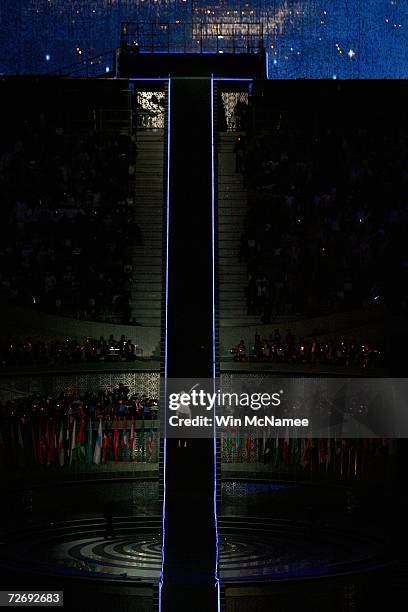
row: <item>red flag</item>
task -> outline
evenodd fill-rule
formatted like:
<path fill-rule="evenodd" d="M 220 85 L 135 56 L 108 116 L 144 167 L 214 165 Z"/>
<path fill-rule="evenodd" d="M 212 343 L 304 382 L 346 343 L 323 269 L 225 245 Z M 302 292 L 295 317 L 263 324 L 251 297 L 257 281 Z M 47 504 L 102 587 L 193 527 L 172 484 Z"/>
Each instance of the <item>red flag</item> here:
<path fill-rule="evenodd" d="M 47 460 L 47 465 L 49 466 L 53 464 L 55 457 L 56 446 L 55 439 L 55 423 L 53 423 L 52 426 L 50 434 L 48 451 Z"/>
<path fill-rule="evenodd" d="M 281 453 L 281 457 L 282 463 L 283 463 L 287 465 L 288 464 L 289 454 L 289 438 L 287 433 L 286 432 L 286 436 L 282 441 Z"/>
<path fill-rule="evenodd" d="M 116 416 L 115 415 L 114 422 L 114 427 L 113 444 L 114 462 L 116 463 L 118 460 L 119 437 L 118 425 Z"/>
<path fill-rule="evenodd" d="M 63 425 L 63 421 L 61 420 L 59 436 L 58 443 L 58 459 L 60 467 L 64 467 L 65 455 L 64 438 Z"/>
<path fill-rule="evenodd" d="M 147 441 L 147 447 L 149 458 L 151 459 L 153 452 L 153 431 L 151 427 L 150 429 Z"/>
<path fill-rule="evenodd" d="M 130 453 L 130 460 L 133 460 L 134 442 L 135 438 L 135 434 L 134 417 L 132 417 L 131 428 L 129 444 Z"/>
<path fill-rule="evenodd" d="M 251 448 L 252 442 L 251 437 L 249 434 L 246 438 L 246 449 L 247 461 L 250 461 L 251 455 Z"/>
<path fill-rule="evenodd" d="M 110 446 L 109 438 L 105 432 L 103 437 L 102 446 L 102 462 L 104 465 L 107 461 L 107 455 L 109 444 Z"/>
<path fill-rule="evenodd" d="M 319 464 L 325 463 L 327 458 L 327 450 L 325 445 L 325 441 L 323 438 L 319 438 L 318 441 L 318 460 Z"/>
<path fill-rule="evenodd" d="M 38 453 L 38 460 L 40 465 L 45 465 L 47 458 L 47 449 L 46 430 L 45 426 L 40 421 L 39 428 Z"/>

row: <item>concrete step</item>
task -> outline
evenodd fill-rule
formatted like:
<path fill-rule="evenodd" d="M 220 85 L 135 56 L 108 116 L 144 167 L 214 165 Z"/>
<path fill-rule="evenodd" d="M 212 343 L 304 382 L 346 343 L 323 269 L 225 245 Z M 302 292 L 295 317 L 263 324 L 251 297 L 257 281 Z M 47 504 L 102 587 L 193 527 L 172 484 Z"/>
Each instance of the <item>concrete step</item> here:
<path fill-rule="evenodd" d="M 134 192 L 136 197 L 135 204 L 135 208 L 141 208 L 143 202 L 145 206 L 147 205 L 162 205 L 165 198 L 165 191 L 163 185 L 157 186 L 153 185 L 151 181 L 146 181 L 146 183 L 134 187 Z"/>
<path fill-rule="evenodd" d="M 130 301 L 130 306 L 133 312 L 137 313 L 136 320 L 141 317 L 147 317 L 151 318 L 156 317 L 154 318 L 160 319 L 162 315 L 161 307 L 160 303 L 159 305 L 146 303 L 146 304 L 135 302 Z"/>
<path fill-rule="evenodd" d="M 161 227 L 156 227 L 156 225 L 150 227 L 148 226 L 146 226 L 146 230 L 151 238 L 162 238 L 162 232 Z M 137 221 L 136 217 L 135 220 L 136 221 Z"/>
<path fill-rule="evenodd" d="M 137 285 L 138 281 L 141 281 L 150 276 L 155 279 L 158 280 L 162 274 L 162 266 L 153 264 L 136 263 L 136 261 L 132 263 L 132 268 L 131 281 Z"/>
<path fill-rule="evenodd" d="M 161 308 L 161 303 L 162 295 L 161 291 L 157 292 L 142 292 L 132 291 L 130 298 L 130 302 L 134 308 L 138 309 L 139 307 L 148 308 L 154 308 L 155 311 L 157 308 Z"/>
<path fill-rule="evenodd" d="M 146 236 L 141 236 L 144 241 L 142 245 L 137 245 L 131 248 L 139 248 L 144 249 L 149 252 L 156 252 L 161 254 L 162 250 L 162 246 L 163 234 L 161 231 L 150 234 L 146 230 Z"/>
<path fill-rule="evenodd" d="M 150 264 L 155 265 L 162 264 L 162 258 L 161 253 L 157 251 L 155 252 L 150 252 L 142 249 L 144 247 L 132 247 L 132 252 L 135 252 L 134 249 L 141 249 L 137 251 L 139 253 L 138 256 L 139 261 L 143 260 L 144 264 Z"/>
<path fill-rule="evenodd" d="M 137 133 L 137 142 L 151 140 L 156 140 L 161 138 L 163 139 L 164 137 L 165 129 L 161 128 L 157 128 L 154 130 L 138 130 Z M 220 134 L 224 134 L 221 131 Z M 229 133 L 224 133 L 227 134 Z"/>
<path fill-rule="evenodd" d="M 156 293 L 154 294 L 161 293 L 162 289 L 162 285 L 161 281 L 155 281 L 139 280 L 133 284 L 132 288 L 132 292 L 139 294 L 144 292 L 149 293 Z"/>
<path fill-rule="evenodd" d="M 246 312 L 246 308 L 244 304 L 240 305 L 239 304 L 234 307 L 231 305 L 224 306 L 226 305 L 224 305 L 219 308 L 220 317 L 225 316 L 229 318 L 240 317 L 245 317 L 247 316 Z M 257 319 L 259 318 L 261 317 L 257 317 Z"/>
<path fill-rule="evenodd" d="M 222 194 L 218 193 L 218 208 L 223 206 L 228 207 L 234 207 L 243 209 L 247 209 L 246 195 L 245 197 L 235 193 L 231 192 L 223 192 Z"/>
<path fill-rule="evenodd" d="M 134 220 L 144 224 L 145 228 L 145 232 L 149 232 L 150 227 L 157 224 L 156 229 L 162 229 L 163 217 L 163 210 L 153 210 L 155 209 L 149 210 L 147 209 L 142 212 L 142 211 L 138 214 L 134 216 Z"/>
<path fill-rule="evenodd" d="M 165 154 L 165 145 L 164 130 L 154 132 L 138 132 L 137 142 L 138 152 L 134 189 L 136 204 L 134 215 L 135 220 L 140 227 L 144 244 L 131 248 L 132 262 L 131 292 L 130 303 L 133 317 L 142 325 L 157 327 L 161 325 L 162 311 L 163 263 L 162 251 L 163 247 L 163 234 L 165 170 L 164 166 Z"/>
<path fill-rule="evenodd" d="M 157 280 L 160 276 L 161 277 L 163 272 L 161 264 L 148 264 L 148 265 L 144 262 L 140 262 L 134 261 L 132 264 L 132 273 L 131 277 L 133 282 L 137 282 L 139 279 L 142 280 L 147 277 L 150 277 Z"/>
<path fill-rule="evenodd" d="M 138 185 L 142 183 L 147 180 L 154 178 L 158 181 L 163 179 L 163 172 L 161 167 L 154 168 L 150 167 L 145 169 L 147 170 L 139 169 L 136 173 L 135 180 L 135 184 Z"/>
<path fill-rule="evenodd" d="M 224 258 L 229 256 L 232 257 L 237 257 L 238 253 L 237 249 L 233 249 L 226 247 L 219 246 L 218 253 L 219 251 L 219 257 L 224 259 Z"/>
<path fill-rule="evenodd" d="M 221 331 L 223 327 L 240 327 L 251 326 L 260 324 L 260 317 L 256 316 L 257 317 L 242 315 L 238 315 L 234 317 L 230 317 L 220 316 L 221 322 Z M 239 337 L 236 342 L 239 343 Z M 222 336 L 222 330 L 221 332 L 221 338 Z"/>
<path fill-rule="evenodd" d="M 218 182 L 218 193 L 221 198 L 223 194 L 228 193 L 226 194 L 234 193 L 235 195 L 239 194 L 242 197 L 247 197 L 246 191 L 244 190 L 240 184 L 237 184 L 229 182 L 222 183 Z"/>
<path fill-rule="evenodd" d="M 143 316 L 142 318 L 137 318 L 135 315 L 135 319 L 136 319 L 138 323 L 140 323 L 142 327 L 152 327 L 156 328 L 157 327 L 161 327 L 161 317 L 147 317 Z"/>

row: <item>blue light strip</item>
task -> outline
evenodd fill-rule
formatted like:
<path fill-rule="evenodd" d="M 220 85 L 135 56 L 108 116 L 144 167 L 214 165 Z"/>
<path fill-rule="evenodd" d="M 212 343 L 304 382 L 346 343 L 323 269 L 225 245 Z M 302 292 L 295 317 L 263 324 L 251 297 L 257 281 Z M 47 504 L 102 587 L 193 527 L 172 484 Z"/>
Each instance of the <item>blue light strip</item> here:
<path fill-rule="evenodd" d="M 141 82 L 146 81 L 151 81 L 168 82 L 169 80 L 168 78 L 152 77 L 147 78 L 137 77 L 130 77 L 132 78 L 127 78 L 124 80 L 131 81 L 137 81 Z"/>
<path fill-rule="evenodd" d="M 162 518 L 162 545 L 161 556 L 162 558 L 159 582 L 159 612 L 162 610 L 162 591 L 164 579 L 165 543 L 166 498 L 166 473 L 167 451 L 167 385 L 168 363 L 168 301 L 169 257 L 169 224 L 170 202 L 170 134 L 171 90 L 171 78 L 167 79 L 168 85 L 167 129 L 167 167 L 166 190 L 166 254 L 165 277 L 165 315 L 164 360 L 164 396 L 165 400 L 162 406 L 164 408 L 163 423 L 163 495 Z"/>
<path fill-rule="evenodd" d="M 211 76 L 211 173 L 212 177 L 211 184 L 211 203 L 212 225 L 212 363 L 213 385 L 215 392 L 216 362 L 216 302 L 215 291 L 216 287 L 215 276 L 215 184 L 215 141 L 214 118 L 214 80 Z M 218 570 L 219 566 L 219 540 L 218 527 L 217 504 L 217 466 L 216 461 L 217 435 L 215 421 L 215 405 L 213 411 L 213 442 L 214 464 L 214 486 L 213 499 L 215 528 L 216 548 L 215 571 L 215 586 L 217 594 L 217 610 L 220 612 L 221 607 L 220 594 L 220 583 Z"/>
<path fill-rule="evenodd" d="M 244 82 L 252 82 L 253 80 L 253 78 L 249 78 L 233 77 L 216 77 L 215 80 L 218 81 L 225 81 Z"/>

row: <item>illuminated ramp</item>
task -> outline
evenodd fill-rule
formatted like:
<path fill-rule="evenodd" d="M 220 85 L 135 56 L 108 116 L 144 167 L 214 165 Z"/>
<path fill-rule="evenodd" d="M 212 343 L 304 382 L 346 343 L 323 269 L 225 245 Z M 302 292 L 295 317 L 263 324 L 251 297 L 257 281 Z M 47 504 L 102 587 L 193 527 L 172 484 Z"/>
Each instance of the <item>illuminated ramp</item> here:
<path fill-rule="evenodd" d="M 213 378 L 213 285 L 212 152 L 211 79 L 172 79 L 170 89 L 169 246 L 168 269 L 167 378 Z M 161 609 L 165 612 L 181 611 L 210 612 L 217 610 L 216 567 L 216 531 L 214 507 L 214 443 L 212 439 L 180 441 L 168 438 L 166 452 L 165 480 L 166 488 L 163 586 L 161 590 Z"/>

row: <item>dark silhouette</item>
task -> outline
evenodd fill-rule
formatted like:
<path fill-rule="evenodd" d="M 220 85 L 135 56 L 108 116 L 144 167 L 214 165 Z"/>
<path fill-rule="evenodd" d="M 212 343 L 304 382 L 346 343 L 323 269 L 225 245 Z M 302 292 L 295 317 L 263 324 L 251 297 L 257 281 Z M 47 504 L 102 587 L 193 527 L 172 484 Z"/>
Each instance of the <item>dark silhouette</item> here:
<path fill-rule="evenodd" d="M 105 504 L 103 513 L 105 520 L 105 530 L 104 539 L 106 540 L 110 537 L 115 537 L 114 528 L 114 505 L 113 501 L 110 501 Z"/>

